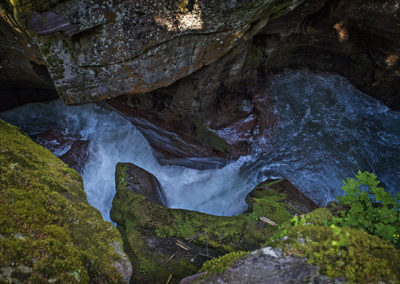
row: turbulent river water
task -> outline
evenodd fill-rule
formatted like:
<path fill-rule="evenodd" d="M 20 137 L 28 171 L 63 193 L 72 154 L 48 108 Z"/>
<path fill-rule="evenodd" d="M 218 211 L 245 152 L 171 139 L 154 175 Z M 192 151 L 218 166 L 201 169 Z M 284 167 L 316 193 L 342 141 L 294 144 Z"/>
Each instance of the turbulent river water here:
<path fill-rule="evenodd" d="M 394 193 L 400 191 L 400 113 L 391 111 L 382 104 L 358 91 L 347 80 L 335 75 L 317 75 L 307 71 L 292 71 L 288 70 L 271 78 L 268 93 L 274 101 L 274 110 L 278 120 L 277 127 L 268 140 L 261 145 L 254 145 L 253 154 L 243 157 L 219 169 L 198 170 L 176 166 L 161 166 L 157 161 L 149 144 L 140 132 L 128 121 L 119 115 L 92 104 L 81 106 L 66 106 L 59 100 L 46 103 L 36 103 L 22 106 L 7 112 L 0 113 L 0 118 L 20 127 L 32 136 L 48 129 L 61 128 L 64 135 L 90 141 L 89 147 L 90 157 L 82 175 L 89 203 L 99 209 L 106 220 L 110 220 L 109 214 L 115 192 L 114 174 L 116 162 L 131 162 L 147 170 L 157 177 L 164 189 L 169 207 L 190 209 L 217 215 L 236 215 L 246 210 L 245 195 L 258 183 L 269 177 L 286 177 L 304 193 L 319 204 L 324 205 L 343 193 L 341 189 L 342 180 L 353 175 L 359 170 L 367 170 L 375 173 L 389 192 Z M 58 149 L 55 154 L 60 155 L 68 149 Z"/>

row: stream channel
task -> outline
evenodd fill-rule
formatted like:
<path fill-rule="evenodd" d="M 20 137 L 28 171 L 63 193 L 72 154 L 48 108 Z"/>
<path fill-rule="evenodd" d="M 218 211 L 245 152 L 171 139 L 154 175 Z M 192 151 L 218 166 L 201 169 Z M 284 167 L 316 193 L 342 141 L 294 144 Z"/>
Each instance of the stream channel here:
<path fill-rule="evenodd" d="M 264 141 L 262 146 L 255 144 L 251 155 L 241 157 L 221 168 L 200 170 L 176 166 L 159 165 L 150 145 L 139 131 L 128 121 L 116 113 L 102 108 L 94 104 L 78 106 L 66 106 L 59 100 L 49 102 L 28 104 L 0 114 L 0 118 L 21 128 L 30 135 L 35 135 L 49 129 L 62 129 L 63 135 L 83 140 L 89 140 L 89 159 L 85 166 L 82 175 L 89 203 L 100 210 L 105 220 L 110 220 L 109 215 L 115 190 L 115 166 L 117 162 L 130 162 L 145 169 L 157 177 L 165 192 L 168 207 L 189 209 L 217 215 L 236 215 L 246 210 L 245 196 L 257 183 L 269 178 L 286 177 L 304 193 L 320 205 L 325 205 L 339 194 L 343 194 L 341 187 L 343 179 L 353 176 L 359 170 L 367 170 L 376 174 L 387 191 L 395 193 L 400 191 L 400 113 L 391 111 L 381 103 L 355 89 L 347 80 L 335 75 L 319 75 L 306 71 L 287 70 L 270 78 L 269 93 L 274 101 L 274 111 L 278 120 L 276 128 L 268 141 Z M 69 149 L 60 147 L 53 152 L 59 157 Z"/>

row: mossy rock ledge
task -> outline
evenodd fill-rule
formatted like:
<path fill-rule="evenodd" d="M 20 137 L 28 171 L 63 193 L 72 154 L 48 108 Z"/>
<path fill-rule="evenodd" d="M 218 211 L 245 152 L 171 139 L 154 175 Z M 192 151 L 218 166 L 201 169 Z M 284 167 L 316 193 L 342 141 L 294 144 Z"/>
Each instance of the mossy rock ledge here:
<path fill-rule="evenodd" d="M 287 186 L 287 180 L 270 181 L 261 184 L 248 196 L 249 210 L 241 215 L 229 217 L 225 216 L 215 216 L 193 211 L 178 209 L 171 209 L 151 201 L 143 195 L 129 187 L 130 173 L 132 167 L 128 164 L 118 163 L 116 169 L 116 194 L 114 198 L 111 213 L 112 220 L 116 222 L 124 240 L 125 249 L 131 260 L 133 268 L 132 282 L 137 283 L 162 283 L 178 283 L 181 279 L 198 271 L 204 262 L 214 257 L 237 251 L 246 251 L 260 248 L 267 239 L 277 233 L 278 228 L 261 222 L 259 218 L 263 216 L 279 224 L 286 222 L 293 216 L 291 212 L 306 213 L 312 210 L 315 205 L 305 211 L 299 211 L 299 207 L 293 208 L 294 202 L 287 202 L 292 199 L 283 190 L 279 191 L 281 185 Z"/>
<path fill-rule="evenodd" d="M 199 273 L 190 276 L 182 280 L 179 284 L 202 283 L 246 283 L 250 284 L 269 283 L 400 283 L 400 250 L 396 248 L 389 242 L 363 231 L 351 228 L 323 225 L 331 221 L 333 216 L 328 208 L 318 208 L 302 217 L 307 221 L 302 224 L 296 224 L 289 221 L 280 226 L 281 231 L 271 238 L 267 240 L 264 247 L 255 251 L 242 253 L 236 252 L 225 255 L 204 263 Z"/>
<path fill-rule="evenodd" d="M 84 190 L 81 176 L 74 170 L 70 168 L 48 150 L 35 143 L 17 128 L 0 120 L 0 283 L 117 283 L 128 282 L 132 273 L 131 265 L 123 249 L 121 236 L 111 223 L 104 221 L 99 211 L 89 205 Z"/>

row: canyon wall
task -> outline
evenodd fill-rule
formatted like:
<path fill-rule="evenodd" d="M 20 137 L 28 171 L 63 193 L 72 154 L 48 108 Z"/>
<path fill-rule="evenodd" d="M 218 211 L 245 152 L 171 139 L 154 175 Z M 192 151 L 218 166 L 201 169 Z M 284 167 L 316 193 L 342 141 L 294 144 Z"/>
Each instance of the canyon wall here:
<path fill-rule="evenodd" d="M 332 72 L 342 75 L 364 92 L 381 100 L 393 109 L 399 109 L 400 67 L 400 9 L 395 1 L 347 1 L 341 0 L 269 1 L 172 1 L 151 2 L 139 1 L 48 1 L 13 1 L 13 5 L 2 0 L 1 36 L 5 39 L 0 45 L 2 62 L 0 71 L 2 110 L 24 102 L 53 97 L 54 89 L 49 77 L 65 103 L 78 104 L 108 99 L 107 103 L 128 117 L 144 119 L 161 128 L 164 136 L 166 132 L 178 134 L 180 138 L 168 137 L 172 144 L 167 147 L 147 137 L 162 159 L 211 156 L 236 157 L 248 153 L 252 142 L 267 134 L 274 126 L 275 120 L 267 93 L 268 85 L 268 74 L 287 68 L 308 68 L 316 72 Z M 151 131 L 147 125 L 141 131 Z M 170 151 L 178 146 L 182 151 Z M 20 100 L 22 89 L 25 96 Z"/>
<path fill-rule="evenodd" d="M 204 93 L 221 91 L 221 83 L 226 88 L 226 81 L 235 81 L 235 90 L 247 71 L 240 68 L 256 59 L 258 66 L 252 66 L 265 73 L 276 72 L 286 67 L 293 68 L 306 67 L 319 72 L 324 71 L 339 73 L 347 78 L 364 92 L 382 100 L 390 107 L 398 109 L 400 104 L 397 90 L 400 85 L 399 47 L 400 43 L 400 10 L 397 1 L 346 1 L 342 0 L 240 1 L 167 1 L 99 1 L 95 0 L 77 1 L 12 1 L 1 0 L 1 78 L 3 91 L 6 86 L 54 90 L 48 75 L 50 75 L 59 95 L 69 104 L 80 104 L 114 97 L 124 94 L 142 94 L 168 86 L 185 77 L 193 81 L 200 81 L 191 88 L 186 87 L 186 93 L 200 89 Z M 219 63 L 229 53 L 240 53 L 238 61 Z M 198 91 L 186 106 L 198 104 Z M 214 62 L 218 64 L 196 76 L 196 70 L 205 69 Z M 216 68 L 224 68 L 225 74 L 217 74 Z M 174 87 L 161 92 L 166 93 L 177 91 Z M 249 51 L 253 56 L 245 58 Z M 40 54 L 35 45 L 39 46 Z"/>
<path fill-rule="evenodd" d="M 47 68 L 37 47 L 31 38 L 25 33 L 12 16 L 12 7 L 4 0 L 0 0 L 0 111 L 6 110 L 24 103 L 57 98 L 57 94 L 49 75 L 47 71 Z"/>

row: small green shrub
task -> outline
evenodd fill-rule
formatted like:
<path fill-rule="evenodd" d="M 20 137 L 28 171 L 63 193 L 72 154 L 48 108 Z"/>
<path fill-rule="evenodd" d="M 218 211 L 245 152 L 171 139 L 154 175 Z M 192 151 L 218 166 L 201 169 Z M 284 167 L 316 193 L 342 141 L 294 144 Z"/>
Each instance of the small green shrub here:
<path fill-rule="evenodd" d="M 308 222 L 310 218 L 308 215 L 301 215 L 303 216 L 298 217 L 300 216 L 295 216 L 290 220 L 291 224 L 293 224 L 295 226 L 300 226 L 305 224 L 308 223 Z"/>
<path fill-rule="evenodd" d="M 399 194 L 396 199 L 390 194 L 385 191 L 383 187 L 379 187 L 379 181 L 373 173 L 357 171 L 356 179 L 348 178 L 344 183 L 342 188 L 347 194 L 342 197 L 338 197 L 338 203 L 349 209 L 341 211 L 341 216 L 332 218 L 332 223 L 336 225 L 349 227 L 353 228 L 362 229 L 370 233 L 378 236 L 393 243 L 396 247 L 400 246 L 399 240 L 400 226 L 400 211 Z"/>

